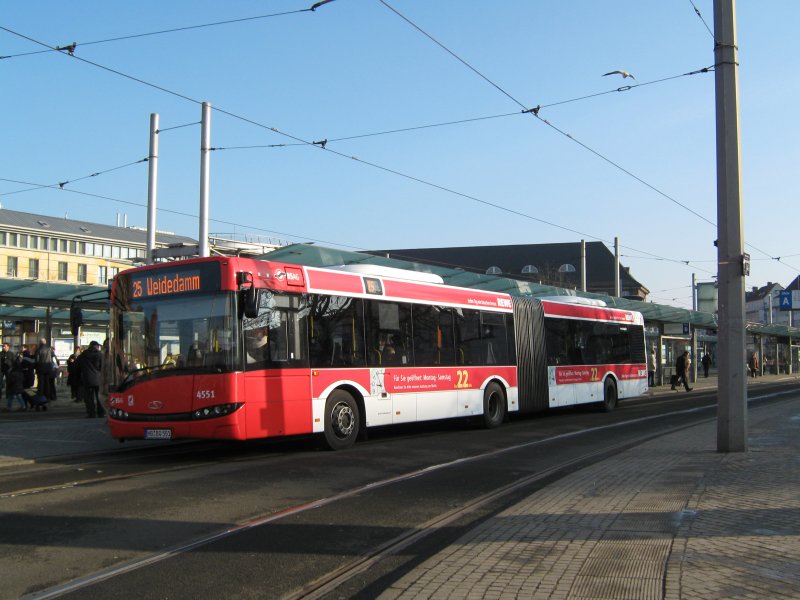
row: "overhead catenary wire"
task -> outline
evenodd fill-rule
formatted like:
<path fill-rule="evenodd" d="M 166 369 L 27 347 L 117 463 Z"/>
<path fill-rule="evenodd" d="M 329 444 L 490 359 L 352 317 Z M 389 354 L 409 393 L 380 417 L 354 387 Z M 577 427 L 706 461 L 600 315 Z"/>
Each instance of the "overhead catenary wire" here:
<path fill-rule="evenodd" d="M 35 189 L 51 189 L 114 202 L 121 204 L 146 208 L 147 204 L 79 190 L 60 187 L 56 184 L 40 184 L 27 181 L 4 178 L 0 178 L 0 181 L 9 182 L 24 185 L 35 186 Z M 308 236 L 271 230 L 214 218 L 209 218 L 210 221 L 217 223 L 265 233 L 269 233 L 284 237 L 304 240 L 356 250 L 363 250 L 358 247 L 334 241 L 313 238 Z M 191 213 L 170 209 L 158 207 L 159 212 L 198 219 L 198 215 Z"/>
<path fill-rule="evenodd" d="M 341 157 L 351 159 L 360 163 L 433 188 L 491 207 L 562 230 L 609 244 L 614 242 L 598 236 L 586 233 L 491 202 L 401 172 L 381 165 L 339 152 L 320 143 L 306 140 L 273 127 L 216 106 L 212 110 L 238 120 L 275 133 L 307 146 L 313 146 Z M 201 101 L 175 91 L 89 60 L 76 55 L 69 55 L 69 57 L 111 73 L 201 106 Z M 51 48 L 45 43 L 0 25 L 1 29 L 40 45 Z M 647 255 L 658 257 L 658 255 L 628 246 L 621 247 Z M 663 257 L 659 257 L 666 261 L 685 265 L 684 261 Z"/>
<path fill-rule="evenodd" d="M 62 189 L 68 184 L 96 177 L 135 165 L 148 162 L 149 158 L 145 156 L 145 158 L 114 167 L 92 173 L 88 175 L 59 181 L 55 184 L 39 185 L 15 191 L 0 193 L 0 196 L 8 196 L 21 193 L 38 190 L 47 187 L 52 187 L 57 186 Z M 3 180 L 7 182 L 12 180 Z"/>
<path fill-rule="evenodd" d="M 716 228 L 717 224 L 652 185 L 622 166 L 553 124 L 549 121 L 539 116 L 540 107 L 532 108 L 525 110 L 525 105 L 510 93 L 451 50 L 419 26 L 386 2 L 386 0 L 377 0 L 384 6 L 426 37 L 508 98 L 523 108 L 523 112 L 527 112 L 540 121 L 567 138 L 647 187 L 661 196 L 686 210 Z M 748 242 L 746 245 L 796 271 L 800 272 L 799 269 Z M 710 70 L 714 67 L 708 67 L 703 70 Z"/>
<path fill-rule="evenodd" d="M 689 0 L 689 1 L 693 8 L 697 16 L 702 22 L 712 39 L 716 40 L 713 32 L 705 20 L 699 9 L 698 9 L 693 0 Z"/>
<path fill-rule="evenodd" d="M 178 27 L 156 31 L 133 34 L 85 42 L 74 42 L 68 46 L 50 48 L 43 50 L 0 56 L 0 60 L 34 55 L 57 51 L 71 50 L 70 55 L 79 47 L 101 44 L 167 34 L 186 31 L 258 20 L 308 12 L 314 12 L 320 3 L 318 3 L 309 8 L 255 16 L 213 22 L 209 23 Z"/>
<path fill-rule="evenodd" d="M 164 128 L 160 128 L 155 132 L 159 134 L 163 132 L 184 128 L 192 126 L 201 124 L 201 121 L 194 122 L 175 126 Z"/>
<path fill-rule="evenodd" d="M 573 233 L 610 244 L 611 242 L 600 237 L 588 234 L 542 219 L 484 200 L 451 189 L 356 157 L 347 155 L 326 147 L 324 143 L 305 140 L 282 131 L 277 128 L 266 125 L 218 107 L 213 107 L 216 111 L 242 121 L 268 130 L 308 146 L 314 146 L 333 153 L 344 158 L 349 158 L 377 169 L 444 191 L 526 218 Z M 69 54 L 70 57 L 130 80 L 199 105 L 201 101 L 175 91 L 73 54 Z M 55 48 L 28 36 L 2 26 L 1 29 L 40 45 L 53 49 Z M 525 106 L 508 93 L 503 93 L 510 98 L 528 112 L 539 118 L 533 109 L 527 110 Z M 656 257 L 657 255 L 623 245 L 627 249 Z M 678 260 L 661 257 L 665 260 L 676 263 L 686 263 Z M 563 134 L 572 139 L 569 134 Z"/>

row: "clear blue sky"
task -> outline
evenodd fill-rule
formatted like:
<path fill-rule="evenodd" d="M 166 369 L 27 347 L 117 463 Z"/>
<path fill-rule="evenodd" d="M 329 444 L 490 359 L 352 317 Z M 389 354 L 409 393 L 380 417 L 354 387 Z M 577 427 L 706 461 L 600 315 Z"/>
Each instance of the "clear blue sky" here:
<path fill-rule="evenodd" d="M 163 130 L 200 121 L 200 100 L 243 118 L 213 112 L 212 147 L 283 144 L 328 139 L 327 151 L 309 145 L 214 151 L 211 156 L 211 232 L 306 241 L 352 249 L 564 242 L 621 239 L 623 261 L 659 302 L 689 307 L 691 274 L 708 281 L 716 271 L 716 228 L 677 203 L 716 223 L 715 101 L 713 72 L 664 80 L 713 65 L 713 38 L 689 0 L 545 1 L 386 1 L 497 85 L 491 85 L 377 0 L 335 0 L 314 11 L 105 43 L 85 44 L 109 38 L 309 8 L 313 1 L 58 1 L 4 2 L 0 26 L 55 47 L 78 42 L 76 56 L 188 97 L 183 99 L 58 52 L 1 59 L 0 178 L 49 185 L 104 171 L 147 157 L 149 113 L 159 113 Z M 800 20 L 800 1 L 738 2 L 738 29 L 745 235 L 753 261 L 747 288 L 775 281 L 786 285 L 798 275 L 798 200 L 800 61 L 794 42 Z M 31 186 L 0 180 L 0 201 L 5 208 L 112 224 L 124 213 L 130 225 L 146 225 L 147 164 L 140 163 L 52 189 L 12 193 Z M 199 196 L 199 125 L 192 125 L 160 134 L 159 229 L 197 238 L 196 216 Z M 0 29 L 0 56 L 43 50 L 31 41 Z M 510 116 L 334 142 L 339 138 L 497 115 Z M 713 29 L 712 0 L 693 0 L 708 25 Z M 553 127 L 525 113 L 508 95 L 539 112 Z M 618 68 L 634 73 L 636 80 L 602 75 Z M 645 84 L 625 92 L 601 94 L 631 83 Z M 126 203 L 72 193 L 68 189 L 121 200 Z"/>

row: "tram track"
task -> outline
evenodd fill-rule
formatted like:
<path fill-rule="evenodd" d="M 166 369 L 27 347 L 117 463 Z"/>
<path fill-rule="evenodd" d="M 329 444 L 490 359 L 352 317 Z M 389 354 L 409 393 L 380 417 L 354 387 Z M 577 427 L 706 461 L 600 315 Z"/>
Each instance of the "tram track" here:
<path fill-rule="evenodd" d="M 160 549 L 104 569 L 96 569 L 77 579 L 30 594 L 29 598 L 79 597 L 95 585 L 100 596 L 113 587 L 130 589 L 126 578 L 155 569 L 172 571 L 190 559 L 181 557 L 213 555 L 219 545 L 250 545 L 254 536 L 260 539 L 280 538 L 282 531 L 298 526 L 296 522 L 333 524 L 342 514 L 345 506 L 356 504 L 383 490 L 381 499 L 410 496 L 401 489 L 425 480 L 459 479 L 452 473 L 471 469 L 470 464 L 499 465 L 507 463 L 512 454 L 518 466 L 522 455 L 549 455 L 555 447 L 588 447 L 583 436 L 603 440 L 614 430 L 634 432 L 649 427 L 649 433 L 630 437 L 622 442 L 606 443 L 588 452 L 573 452 L 571 457 L 556 461 L 534 472 L 524 473 L 516 466 L 506 474 L 507 483 L 458 495 L 418 521 L 406 521 L 394 528 L 403 530 L 351 555 L 330 568 L 319 566 L 315 574 L 276 595 L 285 598 L 321 598 L 394 556 L 429 539 L 450 535 L 463 522 L 472 523 L 501 509 L 517 496 L 548 484 L 572 472 L 647 441 L 712 419 L 713 404 L 704 401 L 670 411 L 609 422 L 594 428 L 580 428 L 581 414 L 578 419 L 567 418 L 561 425 L 567 425 L 560 434 L 531 438 L 528 431 L 528 440 L 380 478 L 327 495 L 310 496 L 302 501 L 273 507 L 257 516 L 234 522 L 204 535 L 189 537 Z M 244 463 L 264 462 L 288 456 L 292 462 L 304 462 L 301 453 L 282 452 L 234 458 L 228 456 L 172 469 L 151 469 L 116 477 L 100 476 L 80 484 L 85 486 L 158 473 L 167 473 L 229 462 Z M 383 445 L 395 446 L 394 450 L 415 445 L 426 438 L 441 438 L 441 431 L 429 433 L 376 438 L 356 447 L 362 451 L 316 455 L 324 462 L 349 455 L 355 458 L 372 454 Z M 754 402 L 775 400 L 795 390 L 777 391 L 753 397 Z M 518 428 L 514 422 L 508 428 L 517 440 L 522 439 L 529 422 L 521 421 Z M 269 549 L 255 553 L 263 560 L 273 560 Z M 453 444 L 457 438 L 470 439 L 471 435 L 449 436 Z M 315 543 L 315 534 L 308 534 L 308 544 Z M 185 455 L 197 450 L 193 447 L 181 451 Z M 259 530 L 268 526 L 273 533 Z M 382 502 L 374 502 L 368 506 L 380 506 Z M 210 445 L 205 451 L 214 453 Z"/>
<path fill-rule="evenodd" d="M 269 460 L 300 448 L 307 449 L 317 443 L 310 436 L 301 438 L 261 440 L 234 445 L 211 441 L 179 441 L 167 447 L 127 449 L 46 457 L 39 460 L 34 466 L 0 473 L 0 499 L 52 492 L 115 481 L 168 473 L 172 473 L 229 463 L 239 463 Z M 632 408 L 649 408 L 686 402 L 686 397 L 666 398 L 655 401 L 644 399 L 628 404 Z M 196 460 L 164 466 L 141 468 L 138 461 L 145 460 L 149 462 L 164 459 L 179 460 L 189 455 Z M 14 487 L 14 480 L 36 479 L 48 476 L 56 481 L 40 485 L 26 485 Z M 438 431 L 433 433 L 419 432 L 401 434 L 399 439 L 410 440 L 438 435 Z M 131 470 L 117 473 L 108 473 L 109 465 L 123 468 L 131 463 L 135 467 Z M 716 404 L 705 404 L 695 407 L 699 410 L 716 408 Z M 364 446 L 372 444 L 374 440 L 366 440 L 359 445 Z M 265 447 L 270 450 L 270 454 L 264 455 Z M 288 450 L 281 450 L 281 446 L 288 446 Z"/>

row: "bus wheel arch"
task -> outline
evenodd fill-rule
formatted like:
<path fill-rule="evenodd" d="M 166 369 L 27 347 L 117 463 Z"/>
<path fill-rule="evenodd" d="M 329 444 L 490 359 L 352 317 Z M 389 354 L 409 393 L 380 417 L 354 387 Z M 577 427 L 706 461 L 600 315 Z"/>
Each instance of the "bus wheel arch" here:
<path fill-rule="evenodd" d="M 498 427 L 505 421 L 507 413 L 507 401 L 505 389 L 498 381 L 493 380 L 488 383 L 484 389 L 483 406 L 483 424 L 485 428 L 490 429 Z"/>
<path fill-rule="evenodd" d="M 604 380 L 603 387 L 603 393 L 602 408 L 604 412 L 611 412 L 616 408 L 618 401 L 618 387 L 615 377 L 609 376 Z"/>
<path fill-rule="evenodd" d="M 332 450 L 341 450 L 352 446 L 358 438 L 364 424 L 365 413 L 363 400 L 355 390 L 342 387 L 335 390 L 326 398 L 324 418 L 324 436 L 327 447 Z"/>

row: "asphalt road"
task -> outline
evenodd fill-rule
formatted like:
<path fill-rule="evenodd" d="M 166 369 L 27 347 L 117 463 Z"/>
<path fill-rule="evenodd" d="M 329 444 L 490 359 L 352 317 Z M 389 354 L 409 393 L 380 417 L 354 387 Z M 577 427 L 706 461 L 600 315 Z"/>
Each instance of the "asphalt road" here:
<path fill-rule="evenodd" d="M 653 436 L 715 416 L 713 394 L 694 394 L 626 401 L 611 415 L 586 409 L 556 412 L 542 417 L 517 419 L 491 432 L 463 421 L 384 429 L 370 435 L 370 440 L 343 452 L 322 451 L 314 439 L 236 443 L 195 443 L 149 446 L 122 453 L 110 451 L 88 456 L 74 456 L 0 470 L 0 597 L 16 597 L 189 598 L 220 597 L 233 598 L 302 597 L 301 589 L 312 593 L 324 578 L 411 532 L 432 530 L 432 534 L 350 578 L 332 597 L 373 597 L 383 586 L 487 516 L 558 477 Z M 510 485 L 509 492 L 461 515 L 459 511 L 481 497 Z M 453 518 L 435 529 L 430 525 L 448 513 Z M 770 393 L 766 385 L 750 397 Z"/>

